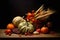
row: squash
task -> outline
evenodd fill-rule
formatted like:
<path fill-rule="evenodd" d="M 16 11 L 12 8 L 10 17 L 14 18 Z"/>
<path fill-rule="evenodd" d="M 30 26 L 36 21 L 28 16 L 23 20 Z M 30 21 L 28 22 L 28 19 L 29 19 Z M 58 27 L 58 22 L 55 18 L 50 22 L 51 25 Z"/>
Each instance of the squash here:
<path fill-rule="evenodd" d="M 18 28 L 20 32 L 20 33 L 24 33 L 28 32 L 32 33 L 34 30 L 34 29 L 33 25 L 29 22 L 21 22 L 18 26 Z"/>
<path fill-rule="evenodd" d="M 41 29 L 41 32 L 44 33 L 48 33 L 49 30 L 48 27 L 43 26 Z"/>
<path fill-rule="evenodd" d="M 31 34 L 34 30 L 34 29 L 33 25 L 29 22 L 26 21 L 26 20 L 19 16 L 16 16 L 12 21 L 12 22 L 16 27 L 17 25 L 17 27 L 21 34 L 22 33 L 31 32 Z"/>
<path fill-rule="evenodd" d="M 18 16 L 17 16 L 13 18 L 12 23 L 16 26 L 18 26 L 19 23 L 25 21 L 22 17 Z"/>

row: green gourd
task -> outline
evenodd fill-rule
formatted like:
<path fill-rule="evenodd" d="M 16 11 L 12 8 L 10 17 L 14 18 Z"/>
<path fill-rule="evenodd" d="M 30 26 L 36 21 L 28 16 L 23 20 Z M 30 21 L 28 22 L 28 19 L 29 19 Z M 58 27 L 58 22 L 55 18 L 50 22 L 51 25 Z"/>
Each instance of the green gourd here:
<path fill-rule="evenodd" d="M 34 30 L 34 29 L 33 25 L 29 22 L 21 22 L 18 26 L 19 31 L 22 33 L 31 32 L 31 34 Z"/>
<path fill-rule="evenodd" d="M 17 27 L 20 32 L 21 33 L 32 32 L 34 31 L 34 29 L 33 25 L 29 22 L 26 21 L 26 20 L 19 16 L 17 16 L 13 18 L 12 22 L 16 27 L 17 25 Z"/>

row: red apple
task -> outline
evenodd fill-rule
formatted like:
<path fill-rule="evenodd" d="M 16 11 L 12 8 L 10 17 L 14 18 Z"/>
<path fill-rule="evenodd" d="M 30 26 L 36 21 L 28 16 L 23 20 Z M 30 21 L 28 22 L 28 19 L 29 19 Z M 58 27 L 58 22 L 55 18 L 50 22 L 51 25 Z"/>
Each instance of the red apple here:
<path fill-rule="evenodd" d="M 48 31 L 48 27 L 42 27 L 41 30 L 42 33 L 47 33 Z"/>
<path fill-rule="evenodd" d="M 40 28 L 38 29 L 35 30 L 40 33 L 41 32 Z"/>

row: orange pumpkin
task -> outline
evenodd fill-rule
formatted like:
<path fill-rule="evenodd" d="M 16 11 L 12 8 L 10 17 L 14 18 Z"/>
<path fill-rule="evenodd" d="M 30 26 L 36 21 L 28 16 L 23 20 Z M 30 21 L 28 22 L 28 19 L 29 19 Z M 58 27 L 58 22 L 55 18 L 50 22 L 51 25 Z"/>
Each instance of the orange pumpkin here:
<path fill-rule="evenodd" d="M 48 27 L 42 27 L 41 30 L 42 33 L 47 33 L 48 31 Z"/>
<path fill-rule="evenodd" d="M 13 24 L 11 23 L 10 22 L 7 26 L 7 29 L 11 29 L 15 28 Z"/>

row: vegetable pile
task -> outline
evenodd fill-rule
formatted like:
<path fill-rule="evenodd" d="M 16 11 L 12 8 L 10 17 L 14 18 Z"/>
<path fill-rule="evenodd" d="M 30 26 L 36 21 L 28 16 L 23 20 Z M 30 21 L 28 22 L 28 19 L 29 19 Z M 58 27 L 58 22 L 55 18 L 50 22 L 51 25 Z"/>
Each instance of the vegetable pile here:
<path fill-rule="evenodd" d="M 29 12 L 27 13 L 25 18 L 21 17 L 22 16 L 17 16 L 13 18 L 12 23 L 9 23 L 7 26 L 7 30 L 5 30 L 5 33 L 8 34 L 14 33 L 19 34 L 30 34 L 28 33 L 33 34 L 37 34 L 44 33 L 48 33 L 49 30 L 48 29 L 49 25 L 50 26 L 52 25 L 47 24 L 47 26 L 44 25 L 46 24 L 42 25 L 42 22 L 46 22 L 44 21 L 48 19 L 46 18 L 50 18 L 48 17 L 56 11 L 54 11 L 49 9 L 49 8 L 46 10 L 44 10 L 43 4 L 38 10 L 34 12 L 34 10 L 31 11 L 33 12 Z M 49 23 L 51 24 L 50 21 Z"/>

